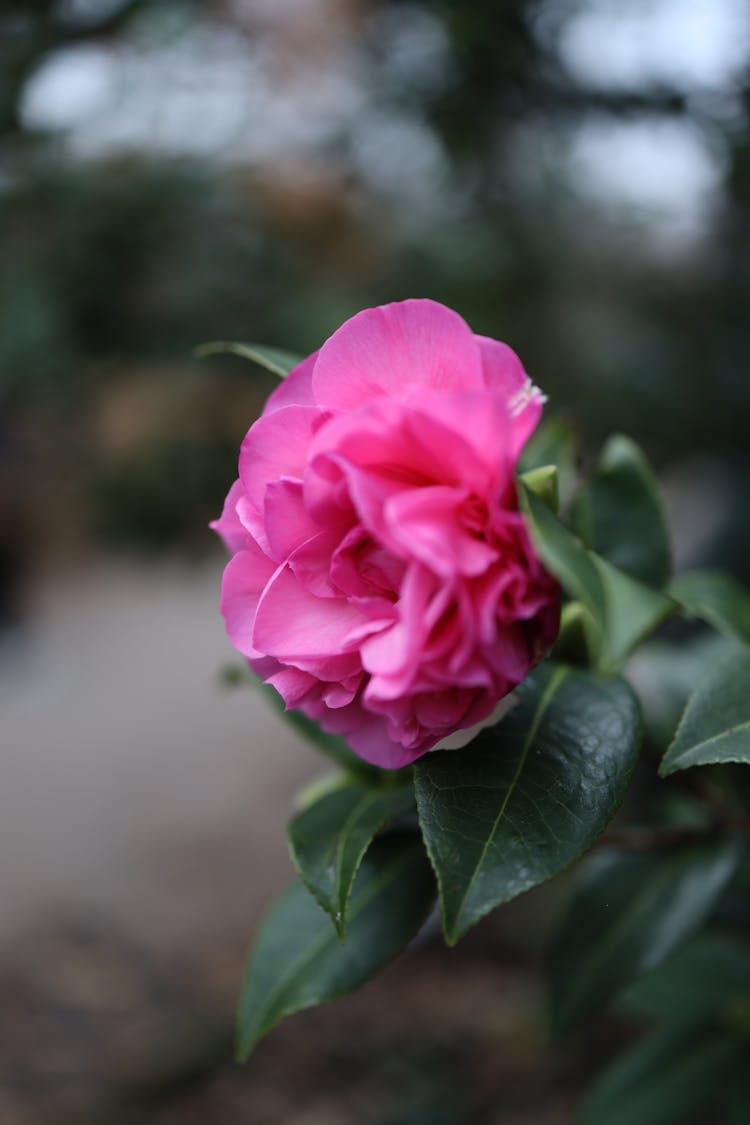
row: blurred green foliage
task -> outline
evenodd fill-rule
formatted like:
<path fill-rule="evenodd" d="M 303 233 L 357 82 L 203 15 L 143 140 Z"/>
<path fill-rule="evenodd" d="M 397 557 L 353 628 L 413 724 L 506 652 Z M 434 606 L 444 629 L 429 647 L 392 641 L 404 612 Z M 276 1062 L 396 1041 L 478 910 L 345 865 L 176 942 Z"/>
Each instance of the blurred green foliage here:
<path fill-rule="evenodd" d="M 557 408 L 578 419 L 589 451 L 612 429 L 633 433 L 660 469 L 683 456 L 721 457 L 741 499 L 747 470 L 750 322 L 748 72 L 710 100 L 661 83 L 626 90 L 592 85 L 563 65 L 554 47 L 565 20 L 581 6 L 570 0 L 487 2 L 361 0 L 335 29 L 356 59 L 365 99 L 355 133 L 322 140 L 313 154 L 303 145 L 255 162 L 221 151 L 214 157 L 130 144 L 81 156 L 64 130 L 44 130 L 25 107 L 30 83 L 63 50 L 92 45 L 141 53 L 178 44 L 199 28 L 221 28 L 234 49 L 263 53 L 269 35 L 262 10 L 215 1 L 204 4 L 150 0 L 47 0 L 4 5 L 0 20 L 0 237 L 0 408 L 26 459 L 22 479 L 65 483 L 68 521 L 115 544 L 165 546 L 190 540 L 218 508 L 233 473 L 236 448 L 270 384 L 232 359 L 208 360 L 197 372 L 190 358 L 193 345 L 208 339 L 251 339 L 299 352 L 313 350 L 343 319 L 365 305 L 416 295 L 429 295 L 456 307 L 477 330 L 509 340 Z M 575 192 L 561 170 L 560 145 L 579 124 L 683 120 L 710 141 L 721 175 L 706 231 L 692 248 L 653 254 L 653 220 Z M 435 144 L 444 161 L 421 208 L 406 170 L 400 195 L 399 148 L 384 140 L 375 163 L 392 164 L 390 193 L 370 182 L 356 153 L 383 115 L 418 126 Z M 154 377 L 168 388 L 160 425 L 131 426 L 125 447 L 109 448 L 99 422 L 115 388 Z M 187 409 L 197 384 L 221 405 L 195 421 Z M 747 544 L 738 526 L 722 549 L 740 559 Z M 432 68 L 420 65 L 420 36 L 437 47 Z"/>

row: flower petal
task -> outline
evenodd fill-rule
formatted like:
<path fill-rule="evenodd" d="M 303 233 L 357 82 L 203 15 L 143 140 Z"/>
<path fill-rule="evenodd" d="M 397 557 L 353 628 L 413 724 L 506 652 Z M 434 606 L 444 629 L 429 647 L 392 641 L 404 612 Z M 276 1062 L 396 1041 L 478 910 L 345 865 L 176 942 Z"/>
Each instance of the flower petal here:
<path fill-rule="evenodd" d="M 251 641 L 258 603 L 266 586 L 277 568 L 275 563 L 265 555 L 249 535 L 245 548 L 234 555 L 225 568 L 222 583 L 221 611 L 225 619 L 227 632 L 232 643 L 239 652 L 251 659 L 256 659 L 265 654 L 256 649 Z"/>
<path fill-rule="evenodd" d="M 313 394 L 318 403 L 341 409 L 350 409 L 381 395 L 399 396 L 408 386 L 416 384 L 443 390 L 481 388 L 484 383 L 479 353 L 471 330 L 458 314 L 431 300 L 419 299 L 395 303 L 365 310 L 348 320 L 321 348 L 312 376 Z"/>
<path fill-rule="evenodd" d="M 234 554 L 245 546 L 250 538 L 247 530 L 241 522 L 237 511 L 238 503 L 244 496 L 244 488 L 240 480 L 236 480 L 231 487 L 225 500 L 221 516 L 210 523 L 209 527 L 219 535 L 230 554 Z"/>
<path fill-rule="evenodd" d="M 269 414 L 263 415 L 249 430 L 242 444 L 239 461 L 239 473 L 245 492 L 244 502 L 240 507 L 240 518 L 250 528 L 255 538 L 265 549 L 270 547 L 266 533 L 264 518 L 264 505 L 266 489 L 269 484 L 282 478 L 301 479 L 304 473 L 308 449 L 317 428 L 327 415 L 315 406 L 285 406 Z"/>
<path fill-rule="evenodd" d="M 519 358 L 508 345 L 490 338 L 477 336 L 476 340 L 480 350 L 485 380 L 488 387 L 502 391 L 505 395 L 508 412 L 512 422 L 512 456 L 515 461 L 539 422 L 545 400 L 544 396 L 527 375 Z"/>
<path fill-rule="evenodd" d="M 283 407 L 291 405 L 315 405 L 312 389 L 312 374 L 319 351 L 316 351 L 301 362 L 297 367 L 293 368 L 285 378 L 281 380 L 269 397 L 262 412 L 264 416 L 270 414 Z"/>
<path fill-rule="evenodd" d="M 253 635 L 253 643 L 258 650 L 287 662 L 298 664 L 299 659 L 311 662 L 314 675 L 315 661 L 331 656 L 344 655 L 348 632 L 367 620 L 361 610 L 343 598 L 317 597 L 307 590 L 288 566 L 282 566 L 266 588 L 258 607 Z M 321 673 L 320 680 L 329 678 Z"/>
<path fill-rule="evenodd" d="M 300 708 L 308 717 L 315 719 L 326 733 L 340 734 L 363 760 L 385 769 L 398 769 L 412 762 L 420 755 L 391 737 L 387 718 L 368 711 L 357 698 L 347 706 L 332 711 L 322 700 L 311 702 L 305 701 Z"/>
<path fill-rule="evenodd" d="M 311 519 L 304 506 L 301 481 L 285 477 L 266 486 L 264 501 L 264 526 L 271 556 L 280 563 L 286 561 L 293 552 L 309 539 L 319 534 L 321 530 L 320 526 Z"/>
<path fill-rule="evenodd" d="M 497 552 L 468 529 L 463 520 L 463 508 L 468 498 L 466 490 L 442 486 L 404 491 L 388 500 L 385 506 L 385 518 L 391 537 L 436 574 L 446 578 L 459 574 L 474 576 L 483 573 L 497 559 Z"/>

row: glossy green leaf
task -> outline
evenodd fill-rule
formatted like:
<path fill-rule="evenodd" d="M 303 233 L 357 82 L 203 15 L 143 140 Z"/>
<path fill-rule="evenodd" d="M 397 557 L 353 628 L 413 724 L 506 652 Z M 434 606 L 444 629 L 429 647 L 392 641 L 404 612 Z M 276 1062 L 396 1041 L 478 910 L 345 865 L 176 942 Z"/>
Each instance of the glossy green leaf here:
<path fill-rule="evenodd" d="M 741 1040 L 717 1026 L 702 1024 L 697 1026 L 681 1024 L 660 1029 L 618 1058 L 596 1083 L 577 1118 L 577 1125 L 677 1125 L 696 1122 L 706 1106 L 719 1106 L 725 1090 L 738 1066 L 742 1066 L 747 1047 Z"/>
<path fill-rule="evenodd" d="M 634 978 L 657 967 L 700 926 L 730 878 L 737 860 L 736 848 L 727 842 L 713 842 L 667 851 L 643 853 L 602 852 L 590 859 L 573 893 L 551 956 L 551 1017 L 554 1030 L 560 1032 L 585 1013 L 607 1001 Z"/>
<path fill-rule="evenodd" d="M 571 509 L 572 525 L 584 544 L 622 571 L 647 585 L 661 588 L 668 582 L 671 572 L 671 551 L 664 512 L 657 482 L 641 450 L 627 437 L 616 435 L 607 442 L 598 465 L 576 496 Z"/>
<path fill-rule="evenodd" d="M 711 631 L 701 631 L 696 635 L 670 642 L 658 640 L 649 641 L 637 650 L 628 665 L 626 675 L 639 697 L 649 738 L 664 751 L 673 738 L 676 728 L 692 691 L 705 675 L 705 670 L 740 647 L 738 642 Z"/>
<path fill-rule="evenodd" d="M 683 1020 L 714 1019 L 731 1020 L 737 1001 L 750 1003 L 750 937 L 717 931 L 698 933 L 655 970 L 642 977 L 627 988 L 618 1003 L 618 1010 L 632 1016 L 650 1019 Z"/>
<path fill-rule="evenodd" d="M 214 355 L 225 354 L 230 354 L 255 363 L 283 379 L 303 358 L 281 349 L 261 345 L 227 341 L 214 341 L 201 345 L 196 348 L 194 353 L 197 358 L 206 358 Z"/>
<path fill-rule="evenodd" d="M 609 672 L 618 670 L 634 647 L 677 608 L 672 599 L 630 577 L 593 552 L 586 549 L 580 541 L 545 505 L 537 496 L 521 485 L 520 498 L 535 545 L 544 564 L 558 579 L 570 597 L 580 602 L 588 614 L 590 647 L 600 671 Z"/>
<path fill-rule="evenodd" d="M 301 879 L 323 908 L 331 917 L 342 940 L 345 934 L 347 906 L 353 882 L 365 852 L 380 829 L 414 809 L 413 785 L 401 785 L 378 789 L 359 784 L 348 784 L 329 792 L 295 816 L 289 825 L 288 834 L 292 857 Z"/>
<path fill-rule="evenodd" d="M 574 484 L 577 458 L 577 444 L 572 430 L 566 422 L 559 417 L 545 418 L 533 433 L 522 453 L 520 465 L 521 474 L 550 465 L 556 466 L 558 473 L 558 486 L 560 503 L 564 508 L 568 503 L 572 494 Z"/>
<path fill-rule="evenodd" d="M 339 997 L 359 987 L 397 955 L 418 932 L 435 898 L 434 879 L 421 842 L 412 835 L 391 834 L 375 841 L 362 862 L 351 897 L 347 940 L 342 945 L 329 919 L 299 881 L 291 885 L 265 917 L 249 962 L 239 1013 L 237 1049 L 240 1060 L 247 1058 L 260 1038 L 286 1016 Z"/>
<path fill-rule="evenodd" d="M 680 575 L 671 584 L 670 593 L 689 615 L 704 621 L 725 635 L 750 644 L 750 592 L 732 577 L 722 572 L 706 571 L 695 571 Z"/>
<path fill-rule="evenodd" d="M 750 764 L 750 649 L 743 649 L 730 655 L 709 669 L 705 677 L 690 697 L 674 738 L 661 763 L 660 772 L 663 776 L 694 766 L 733 762 Z"/>
<path fill-rule="evenodd" d="M 415 763 L 415 784 L 420 822 L 428 851 L 437 874 L 446 939 L 452 944 L 493 908 L 551 877 L 581 855 L 599 836 L 619 806 L 634 768 L 641 734 L 637 701 L 623 680 L 605 678 L 592 673 L 547 663 L 536 669 L 518 689 L 519 702 L 497 726 L 483 730 L 473 742 L 459 752 L 432 752 Z"/>

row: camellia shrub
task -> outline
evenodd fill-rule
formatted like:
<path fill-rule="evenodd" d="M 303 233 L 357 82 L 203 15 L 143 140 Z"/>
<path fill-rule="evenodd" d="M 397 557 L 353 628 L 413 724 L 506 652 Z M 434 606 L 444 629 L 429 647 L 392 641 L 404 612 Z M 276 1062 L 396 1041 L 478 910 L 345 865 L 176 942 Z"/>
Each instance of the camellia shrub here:
<path fill-rule="evenodd" d="M 543 416 L 545 400 L 510 347 L 473 333 L 456 313 L 429 300 L 412 300 L 360 312 L 306 359 L 250 344 L 206 344 L 201 353 L 229 350 L 262 364 L 283 378 L 241 444 L 239 475 L 214 526 L 232 555 L 223 577 L 222 610 L 230 639 L 257 679 L 340 770 L 306 790 L 289 825 L 289 847 L 299 877 L 266 916 L 250 958 L 239 1017 L 238 1054 L 243 1060 L 280 1018 L 355 990 L 414 939 L 437 900 L 445 939 L 451 946 L 492 910 L 563 871 L 597 845 L 581 863 L 550 956 L 550 1021 L 558 1034 L 610 1002 L 644 1019 L 653 1029 L 597 1079 L 579 1114 L 587 1125 L 667 1125 L 718 1106 L 730 1123 L 750 1121 L 750 1082 L 742 1064 L 750 1046 L 750 787 L 740 764 L 750 764 L 750 597 L 732 578 L 716 572 L 671 573 L 670 547 L 656 482 L 641 452 L 626 436 L 612 437 L 587 479 L 579 479 L 573 434 L 561 420 Z M 649 798 L 607 831 L 634 778 L 642 745 L 639 785 Z"/>

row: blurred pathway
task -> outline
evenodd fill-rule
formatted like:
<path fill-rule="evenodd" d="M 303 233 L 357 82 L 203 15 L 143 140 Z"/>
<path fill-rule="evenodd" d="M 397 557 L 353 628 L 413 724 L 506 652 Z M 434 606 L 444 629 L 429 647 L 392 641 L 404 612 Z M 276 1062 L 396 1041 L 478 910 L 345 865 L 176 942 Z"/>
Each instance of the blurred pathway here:
<path fill-rule="evenodd" d="M 248 689 L 225 691 L 217 685 L 217 670 L 233 657 L 218 611 L 221 559 L 195 568 L 173 564 L 150 567 L 101 566 L 48 582 L 36 590 L 26 628 L 0 647 L 0 943 L 52 921 L 72 919 L 121 928 L 148 943 L 190 944 L 247 920 L 248 930 L 264 901 L 290 874 L 284 830 L 294 786 L 327 766 L 314 753 L 303 747 Z"/>

